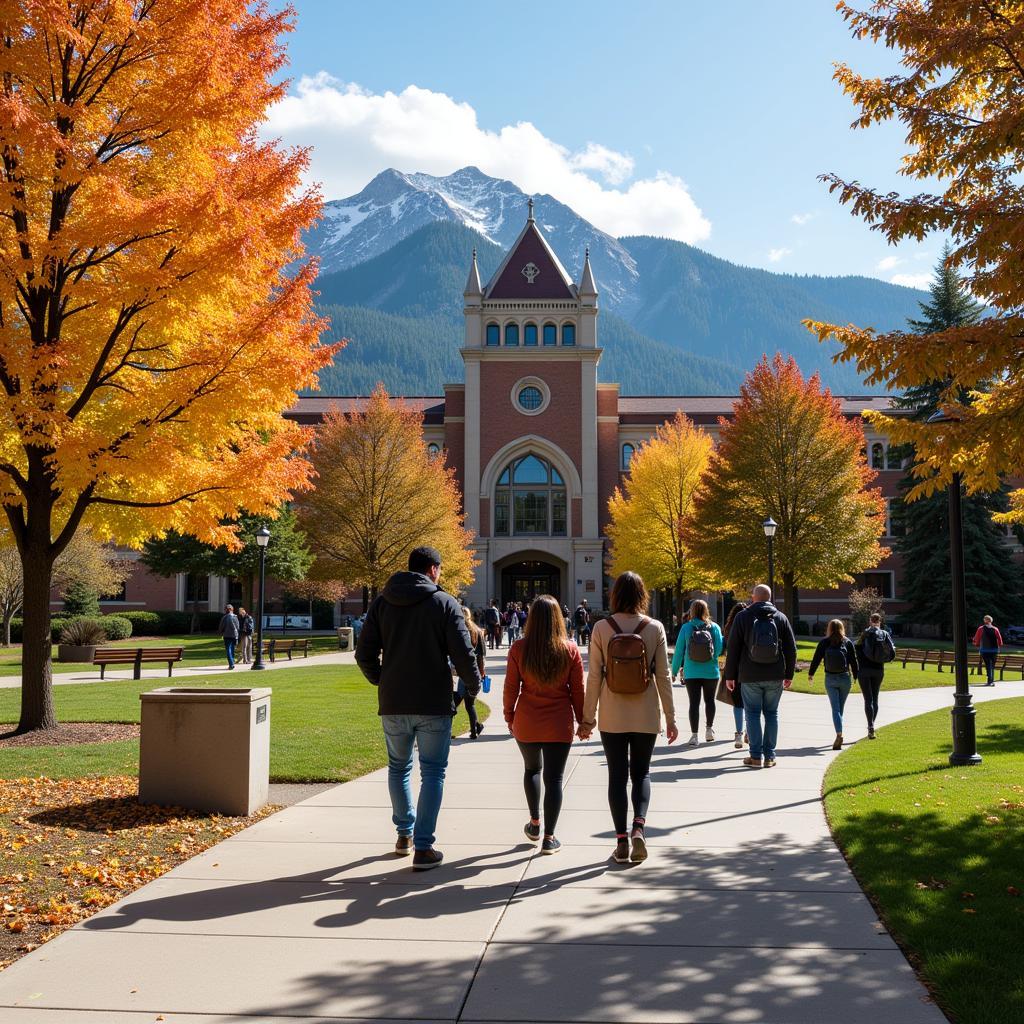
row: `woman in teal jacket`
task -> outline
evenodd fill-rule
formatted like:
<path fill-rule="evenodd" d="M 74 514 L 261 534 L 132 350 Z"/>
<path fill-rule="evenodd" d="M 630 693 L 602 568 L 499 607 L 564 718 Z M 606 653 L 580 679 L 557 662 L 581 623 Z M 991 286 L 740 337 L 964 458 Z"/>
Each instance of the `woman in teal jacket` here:
<path fill-rule="evenodd" d="M 673 679 L 683 669 L 683 679 L 689 698 L 689 717 L 691 729 L 690 745 L 697 745 L 701 697 L 704 698 L 706 726 L 705 738 L 707 742 L 714 742 L 713 725 L 716 711 L 715 694 L 719 678 L 719 658 L 723 649 L 722 633 L 719 626 L 712 621 L 707 603 L 697 598 L 690 605 L 688 621 L 681 627 L 677 637 L 672 666 Z"/>

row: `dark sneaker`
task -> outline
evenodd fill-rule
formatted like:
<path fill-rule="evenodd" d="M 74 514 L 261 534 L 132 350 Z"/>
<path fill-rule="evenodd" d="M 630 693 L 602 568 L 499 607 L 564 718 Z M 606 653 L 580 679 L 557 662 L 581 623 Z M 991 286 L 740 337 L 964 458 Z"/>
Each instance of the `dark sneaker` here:
<path fill-rule="evenodd" d="M 647 859 L 648 853 L 645 839 L 642 833 L 635 832 L 632 837 L 631 842 L 630 861 L 633 863 L 638 863 Z"/>
<path fill-rule="evenodd" d="M 481 735 L 484 730 L 484 726 L 483 723 L 478 723 L 476 727 L 475 734 L 477 736 Z"/>
<path fill-rule="evenodd" d="M 540 838 L 540 825 L 528 821 L 524 827 L 524 832 L 527 838 L 536 843 Z"/>
<path fill-rule="evenodd" d="M 613 860 L 619 864 L 629 863 L 630 859 L 630 844 L 626 838 L 619 838 L 617 842 L 615 850 L 613 854 Z"/>
<path fill-rule="evenodd" d="M 416 850 L 413 857 L 413 870 L 418 871 L 423 871 L 438 867 L 442 862 L 444 854 L 432 848 L 425 850 Z"/>
<path fill-rule="evenodd" d="M 553 836 L 544 837 L 540 852 L 545 855 L 553 855 L 560 851 L 561 847 L 561 843 Z"/>
<path fill-rule="evenodd" d="M 873 726 L 869 726 L 867 734 L 867 738 L 872 740 L 876 738 L 876 734 L 875 730 Z"/>
<path fill-rule="evenodd" d="M 411 836 L 403 835 L 399 835 L 396 842 L 395 849 L 396 856 L 408 856 L 412 854 L 413 850 L 413 842 Z"/>

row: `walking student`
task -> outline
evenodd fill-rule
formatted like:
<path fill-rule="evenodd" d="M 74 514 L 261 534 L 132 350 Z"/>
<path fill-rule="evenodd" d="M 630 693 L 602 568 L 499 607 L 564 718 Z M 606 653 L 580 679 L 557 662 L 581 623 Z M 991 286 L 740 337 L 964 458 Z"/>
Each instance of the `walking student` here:
<path fill-rule="evenodd" d="M 488 644 L 491 649 L 496 649 L 500 647 L 501 643 L 501 614 L 498 607 L 497 601 L 492 600 L 491 604 L 486 609 L 484 615 L 485 626 L 488 638 Z"/>
<path fill-rule="evenodd" d="M 246 664 L 251 664 L 253 660 L 253 636 L 255 628 L 255 621 L 252 615 L 248 613 L 244 607 L 239 607 L 238 615 L 240 635 L 239 640 L 241 647 L 241 661 Z"/>
<path fill-rule="evenodd" d="M 734 749 L 741 749 L 747 742 L 747 737 L 744 725 L 744 711 L 741 693 L 737 690 L 732 690 L 734 721 Z M 723 649 L 727 651 L 729 637 L 732 625 L 737 615 L 747 607 L 748 603 L 744 601 L 740 601 L 733 604 L 727 616 L 722 630 L 723 640 Z"/>
<path fill-rule="evenodd" d="M 470 738 L 475 741 L 485 728 L 479 723 L 475 706 L 475 698 L 469 691 L 465 680 L 459 676 L 454 701 L 456 711 L 460 703 L 465 703 L 466 710 L 470 726 Z M 471 609 L 463 605 L 463 612 L 473 648 L 479 673 L 482 678 L 485 674 L 486 653 L 484 635 L 483 630 L 478 627 L 474 621 Z"/>
<path fill-rule="evenodd" d="M 828 623 L 826 635 L 818 644 L 809 667 L 808 681 L 812 682 L 818 666 L 823 663 L 825 672 L 825 688 L 831 708 L 833 722 L 836 733 L 833 749 L 838 750 L 843 747 L 843 717 L 846 701 L 852 688 L 852 682 L 858 677 L 859 667 L 855 644 L 846 636 L 844 623 L 839 619 L 833 619 Z"/>
<path fill-rule="evenodd" d="M 567 636 L 564 617 L 556 599 L 546 595 L 537 597 L 530 606 L 523 637 L 513 644 L 509 653 L 503 695 L 504 717 L 521 751 L 524 763 L 524 786 L 530 818 L 524 828 L 526 836 L 535 843 L 541 836 L 541 777 L 543 773 L 543 837 L 541 853 L 556 854 L 562 845 L 554 835 L 563 799 L 563 777 L 577 723 L 582 723 L 584 695 L 582 659 L 578 648 Z"/>
<path fill-rule="evenodd" d="M 590 628 L 591 616 L 587 601 L 584 597 L 576 608 L 574 614 L 574 625 L 577 644 L 582 647 L 587 646 L 590 634 Z"/>
<path fill-rule="evenodd" d="M 725 670 L 726 687 L 732 692 L 739 685 L 743 701 L 750 744 L 749 754 L 742 763 L 750 768 L 775 767 L 779 725 L 778 712 L 783 690 L 791 687 L 796 664 L 796 645 L 794 633 L 787 617 L 772 604 L 771 589 L 762 583 L 753 588 L 750 605 L 736 616 L 730 629 Z"/>
<path fill-rule="evenodd" d="M 608 798 L 616 834 L 615 861 L 620 863 L 644 861 L 648 855 L 644 829 L 651 797 L 650 762 L 663 719 L 669 744 L 678 739 L 667 653 L 667 641 L 662 623 L 645 616 L 650 601 L 642 578 L 634 572 L 625 572 L 616 579 L 610 597 L 611 616 L 595 624 L 590 639 L 589 667 L 582 723 L 578 731 L 579 739 L 588 740 L 595 726 L 599 729 L 609 771 Z M 627 832 L 627 787 L 631 781 L 632 827 Z"/>
<path fill-rule="evenodd" d="M 1003 644 L 1003 639 L 999 630 L 994 624 L 992 615 L 985 615 L 982 624 L 977 630 L 972 641 L 974 646 L 978 648 L 987 673 L 987 686 L 995 686 L 994 678 L 996 658 Z"/>
<path fill-rule="evenodd" d="M 442 800 L 454 712 L 451 664 L 466 683 L 467 693 L 475 697 L 482 685 L 478 662 L 460 603 L 439 586 L 442 558 L 436 549 L 421 546 L 410 553 L 407 572 L 394 573 L 369 608 L 356 649 L 356 662 L 366 678 L 378 688 L 378 703 L 388 756 L 388 783 L 397 835 L 395 853 L 401 857 L 413 853 L 413 870 L 426 870 L 439 866 L 444 856 L 434 848 L 436 823 Z M 421 780 L 419 799 L 414 811 L 410 784 L 414 747 L 418 750 Z"/>
<path fill-rule="evenodd" d="M 240 632 L 240 623 L 231 604 L 227 604 L 224 609 L 224 613 L 218 627 L 218 633 L 222 636 L 228 663 L 229 669 L 233 670 L 235 666 L 234 655 Z"/>
<path fill-rule="evenodd" d="M 859 641 L 855 646 L 859 665 L 859 682 L 864 702 L 869 739 L 876 739 L 875 726 L 878 714 L 878 698 L 884 678 L 885 665 L 896 657 L 896 649 L 891 634 L 882 627 L 882 616 L 878 613 L 873 613 L 870 617 L 869 625 L 863 632 Z"/>
<path fill-rule="evenodd" d="M 722 632 L 717 623 L 713 622 L 707 603 L 700 598 L 690 604 L 688 619 L 678 631 L 672 665 L 672 679 L 676 678 L 681 669 L 689 701 L 690 745 L 695 746 L 699 744 L 698 731 L 702 696 L 705 709 L 705 741 L 709 743 L 715 740 L 713 728 L 716 710 L 715 695 L 719 678 L 719 658 L 723 649 Z"/>

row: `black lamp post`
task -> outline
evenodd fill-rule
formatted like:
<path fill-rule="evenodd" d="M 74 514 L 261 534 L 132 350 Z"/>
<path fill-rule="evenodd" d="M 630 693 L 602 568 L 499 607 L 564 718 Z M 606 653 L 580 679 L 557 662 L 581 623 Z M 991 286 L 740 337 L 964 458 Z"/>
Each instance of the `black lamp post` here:
<path fill-rule="evenodd" d="M 258 591 L 258 610 L 257 621 L 256 654 L 252 667 L 253 670 L 262 670 L 266 668 L 263 662 L 263 653 L 262 642 L 263 638 L 265 575 L 265 563 L 266 549 L 271 537 L 269 530 L 264 524 L 257 533 L 256 538 L 260 553 Z"/>
<path fill-rule="evenodd" d="M 951 712 L 953 748 L 948 760 L 953 767 L 980 764 L 982 760 L 976 749 L 976 714 L 969 688 L 964 557 L 961 489 L 962 479 L 960 472 L 955 472 L 948 487 L 948 511 L 950 539 L 955 686 L 954 705 Z M 958 421 L 956 417 L 941 410 L 929 417 L 927 423 L 937 425 Z"/>
<path fill-rule="evenodd" d="M 770 515 L 763 523 L 763 529 L 767 540 L 768 556 L 768 585 L 772 593 L 772 599 L 775 600 L 774 573 L 774 555 L 773 548 L 774 538 L 778 525 Z"/>

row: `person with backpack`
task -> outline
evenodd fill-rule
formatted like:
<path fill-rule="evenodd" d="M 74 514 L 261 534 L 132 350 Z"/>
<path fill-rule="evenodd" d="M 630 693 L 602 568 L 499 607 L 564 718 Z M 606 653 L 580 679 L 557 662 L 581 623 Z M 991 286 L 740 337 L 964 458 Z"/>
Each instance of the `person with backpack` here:
<path fill-rule="evenodd" d="M 896 658 L 896 648 L 891 634 L 882 627 L 882 616 L 878 613 L 873 613 L 870 617 L 869 625 L 863 632 L 859 642 L 855 646 L 859 663 L 860 671 L 858 679 L 864 701 L 868 730 L 868 739 L 876 739 L 875 726 L 878 713 L 878 697 L 884 677 L 885 665 Z"/>
<path fill-rule="evenodd" d="M 639 862 L 646 859 L 645 825 L 651 796 L 650 763 L 663 720 L 669 744 L 678 738 L 664 626 L 645 615 L 650 600 L 641 576 L 627 571 L 615 580 L 610 597 L 611 616 L 598 622 L 592 631 L 583 719 L 577 734 L 586 741 L 595 727 L 599 729 L 609 771 L 608 798 L 617 840 L 613 856 L 616 863 Z M 632 829 L 627 832 L 627 785 L 632 780 Z"/>
<path fill-rule="evenodd" d="M 476 698 L 469 691 L 466 681 L 460 675 L 458 679 L 453 703 L 456 713 L 460 703 L 465 703 L 466 710 L 470 726 L 470 738 L 475 741 L 484 730 L 484 726 L 479 722 L 475 706 Z M 486 675 L 486 655 L 484 631 L 478 627 L 473 618 L 471 609 L 463 605 L 462 609 L 465 619 L 481 679 Z"/>
<path fill-rule="evenodd" d="M 251 664 L 253 660 L 253 637 L 255 629 L 255 618 L 243 607 L 239 607 L 237 616 L 239 624 L 239 637 L 238 642 L 241 647 L 241 652 L 238 660 L 244 664 Z"/>
<path fill-rule="evenodd" d="M 577 644 L 582 647 L 587 646 L 590 634 L 590 625 L 591 617 L 587 601 L 584 597 L 576 608 L 574 614 L 574 624 Z"/>
<path fill-rule="evenodd" d="M 240 623 L 231 604 L 227 604 L 217 630 L 218 634 L 222 636 L 229 669 L 233 670 L 235 666 L 235 650 L 240 633 Z"/>
<path fill-rule="evenodd" d="M 734 737 L 734 749 L 741 749 L 747 743 L 747 735 L 744 726 L 744 711 L 741 694 L 734 690 L 731 694 L 733 701 L 734 724 L 735 728 Z M 740 601 L 733 604 L 727 616 L 722 630 L 723 644 L 723 650 L 727 651 L 729 637 L 732 625 L 737 615 L 748 606 L 748 602 Z"/>
<path fill-rule="evenodd" d="M 574 735 L 574 725 L 582 724 L 584 695 L 582 658 L 578 648 L 568 637 L 561 609 L 553 597 L 542 595 L 532 601 L 523 637 L 515 642 L 509 652 L 503 695 L 504 716 L 519 747 L 524 761 L 524 786 L 530 819 L 524 827 L 526 837 L 534 843 L 541 839 L 541 775 L 544 782 L 542 855 L 556 854 L 562 846 L 554 834 L 563 800 L 563 778 Z"/>
<path fill-rule="evenodd" d="M 689 745 L 695 746 L 699 744 L 698 733 L 701 697 L 703 696 L 705 711 L 705 741 L 711 743 L 715 738 L 713 728 L 716 710 L 715 694 L 719 678 L 718 660 L 723 648 L 722 631 L 712 620 L 707 603 L 699 598 L 691 603 L 688 618 L 678 631 L 671 670 L 674 680 L 682 669 L 684 683 L 689 699 L 689 720 L 691 731 Z"/>
<path fill-rule="evenodd" d="M 796 666 L 796 642 L 792 627 L 787 617 L 772 604 L 771 589 L 762 583 L 753 588 L 750 605 L 736 616 L 730 631 L 725 670 L 726 687 L 731 693 L 739 686 L 743 701 L 750 743 L 749 753 L 742 763 L 751 768 L 772 767 L 776 766 L 776 747 L 778 736 L 778 710 L 783 690 L 790 689 Z"/>
<path fill-rule="evenodd" d="M 1003 645 L 1003 639 L 999 630 L 995 626 L 991 615 L 984 615 L 983 624 L 978 627 L 973 639 L 973 645 L 978 648 L 987 673 L 987 686 L 994 686 L 995 663 L 1000 649 Z"/>
<path fill-rule="evenodd" d="M 496 599 L 492 600 L 491 604 L 487 607 L 484 613 L 485 628 L 487 633 L 488 644 L 491 650 L 500 647 L 501 629 L 501 616 Z"/>
<path fill-rule="evenodd" d="M 826 635 L 818 644 L 808 670 L 808 681 L 813 682 L 814 675 L 819 665 L 824 663 L 825 677 L 825 689 L 829 700 L 836 733 L 833 749 L 838 751 L 843 745 L 843 713 L 853 682 L 859 676 L 859 666 L 855 645 L 846 635 L 844 623 L 839 619 L 833 619 L 828 623 Z"/>

